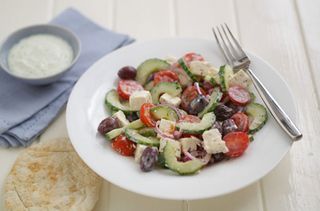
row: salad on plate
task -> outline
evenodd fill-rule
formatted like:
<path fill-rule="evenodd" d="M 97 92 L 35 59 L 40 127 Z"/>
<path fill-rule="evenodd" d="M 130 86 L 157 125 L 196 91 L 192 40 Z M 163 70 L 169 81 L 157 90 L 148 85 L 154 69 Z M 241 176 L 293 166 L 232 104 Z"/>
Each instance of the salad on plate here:
<path fill-rule="evenodd" d="M 98 127 L 98 132 L 109 140 L 114 151 L 124 156 L 132 156 L 139 165 L 141 170 L 145 172 L 151 171 L 156 167 L 169 169 L 181 175 L 192 174 L 207 166 L 211 166 L 216 163 L 243 155 L 253 139 L 253 134 L 262 128 L 268 119 L 267 112 L 264 106 L 255 102 L 255 96 L 251 91 L 251 80 L 244 70 L 234 71 L 229 65 L 224 65 L 217 69 L 200 55 L 195 53 L 188 53 L 178 59 L 172 58 L 165 59 L 151 58 L 141 63 L 137 68 L 130 66 L 124 66 L 118 71 L 119 81 L 116 89 L 109 90 L 105 97 L 105 107 L 112 115 L 102 120 Z"/>

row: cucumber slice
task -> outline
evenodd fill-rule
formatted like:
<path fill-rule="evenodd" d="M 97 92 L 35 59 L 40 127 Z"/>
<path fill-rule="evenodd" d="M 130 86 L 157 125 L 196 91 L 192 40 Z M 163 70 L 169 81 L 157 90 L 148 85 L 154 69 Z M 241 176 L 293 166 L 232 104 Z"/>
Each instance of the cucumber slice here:
<path fill-rule="evenodd" d="M 155 104 L 159 103 L 159 99 L 160 95 L 164 93 L 168 93 L 170 95 L 174 97 L 179 95 L 182 91 L 181 85 L 177 82 L 161 82 L 157 84 L 157 85 L 152 88 L 150 92 L 151 92 L 153 103 L 155 103 Z"/>
<path fill-rule="evenodd" d="M 115 138 L 122 134 L 124 132 L 124 128 L 118 128 L 116 129 L 115 129 L 105 134 L 105 138 L 110 141 Z"/>
<path fill-rule="evenodd" d="M 178 61 L 179 64 L 182 68 L 192 80 L 196 82 L 198 81 L 196 76 L 191 72 L 189 68 L 184 61 L 183 58 L 180 58 Z"/>
<path fill-rule="evenodd" d="M 185 162 L 180 162 L 178 161 L 176 156 L 175 155 L 175 148 L 171 142 L 169 141 L 168 141 L 164 149 L 163 155 L 165 162 L 165 166 L 181 175 L 194 174 L 204 166 L 204 164 L 201 160 L 197 159 L 195 159 Z"/>
<path fill-rule="evenodd" d="M 141 64 L 138 66 L 137 71 L 136 79 L 140 84 L 144 85 L 146 82 L 149 75 L 162 69 L 166 69 L 170 67 L 170 64 L 163 60 L 157 58 L 153 58 L 145 61 Z"/>
<path fill-rule="evenodd" d="M 137 130 L 126 128 L 125 130 L 125 134 L 128 139 L 138 144 L 140 144 L 150 146 L 154 146 L 158 147 L 160 144 L 160 140 L 155 137 L 145 137 L 139 134 Z"/>
<path fill-rule="evenodd" d="M 135 111 L 129 107 L 129 106 L 128 102 L 123 102 L 125 103 L 120 102 L 119 96 L 116 90 L 111 90 L 106 94 L 105 99 L 105 105 L 111 109 L 112 111 L 116 111 L 120 110 L 124 112 L 125 114 L 129 114 Z"/>
<path fill-rule="evenodd" d="M 155 128 L 144 128 L 140 129 L 138 133 L 143 136 L 148 137 L 156 137 L 157 135 L 157 134 L 154 129 Z"/>
<path fill-rule="evenodd" d="M 154 86 L 154 81 L 149 81 L 151 82 L 146 83 L 144 87 L 144 89 L 150 91 Z"/>
<path fill-rule="evenodd" d="M 138 129 L 144 127 L 144 125 L 139 118 L 138 120 L 136 120 L 130 123 L 125 127 L 119 128 L 117 128 L 105 134 L 105 138 L 110 141 L 115 138 L 122 134 L 125 130 L 125 128 L 136 129 Z"/>
<path fill-rule="evenodd" d="M 191 134 L 201 134 L 206 130 L 212 127 L 212 126 L 215 121 L 215 116 L 213 112 L 205 113 L 202 119 L 201 122 L 197 123 L 184 122 L 180 122 L 176 124 L 176 127 L 184 133 Z"/>
<path fill-rule="evenodd" d="M 204 82 L 205 81 L 209 82 L 212 86 L 216 86 L 218 84 L 214 78 L 214 77 L 210 75 L 206 75 L 204 78 Z"/>
<path fill-rule="evenodd" d="M 178 116 L 176 112 L 176 111 L 169 107 L 168 106 L 160 105 L 161 106 L 157 106 L 151 109 L 150 108 L 150 113 L 155 120 L 159 120 L 164 119 L 173 121 L 177 121 L 179 117 Z"/>
<path fill-rule="evenodd" d="M 223 93 L 221 92 L 220 92 L 219 88 L 214 88 L 214 89 L 211 95 L 210 96 L 210 100 L 208 104 L 204 109 L 204 110 L 199 113 L 198 115 L 200 118 L 204 116 L 207 113 L 213 111 L 218 104 L 222 97 Z"/>
<path fill-rule="evenodd" d="M 256 132 L 262 128 L 265 124 L 267 121 L 268 117 L 266 108 L 262 105 L 257 103 L 250 103 L 246 108 L 246 113 L 248 114 L 250 123 L 249 128 L 249 133 L 252 134 Z"/>
<path fill-rule="evenodd" d="M 221 84 L 222 91 L 227 91 L 229 87 L 229 80 L 232 78 L 233 74 L 233 70 L 229 65 L 225 65 L 220 67 L 219 73 Z"/>

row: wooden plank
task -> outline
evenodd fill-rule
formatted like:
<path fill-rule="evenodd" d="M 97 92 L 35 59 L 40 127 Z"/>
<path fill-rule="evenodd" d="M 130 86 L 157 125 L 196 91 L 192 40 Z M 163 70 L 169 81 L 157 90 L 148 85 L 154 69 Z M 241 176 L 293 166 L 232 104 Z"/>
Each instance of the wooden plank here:
<path fill-rule="evenodd" d="M 201 5 L 198 0 L 189 0 L 188 2 L 181 0 L 177 0 L 177 15 L 176 19 L 177 23 L 177 34 L 180 36 L 196 37 L 198 38 L 213 39 L 211 27 L 227 22 L 234 32 L 237 32 L 237 23 L 235 14 L 235 6 L 232 0 L 223 1 L 209 0 L 201 1 Z M 261 192 L 259 183 L 256 183 L 248 187 L 234 193 L 221 197 L 203 200 L 189 201 L 189 210 L 247 210 L 263 210 Z"/>
<path fill-rule="evenodd" d="M 112 28 L 113 26 L 113 0 L 102 0 L 98 1 L 84 0 L 78 1 L 80 0 L 55 0 L 54 2 L 53 11 L 53 15 L 56 15 L 66 8 L 72 7 L 78 10 L 89 17 L 91 19 L 99 24 L 100 24 L 106 27 Z"/>
<path fill-rule="evenodd" d="M 171 36 L 172 27 L 171 26 L 173 18 L 169 16 L 172 15 L 171 8 L 171 4 L 170 0 L 155 1 L 143 0 L 127 1 L 129 0 L 116 0 L 115 3 L 115 30 L 121 32 L 129 34 L 139 40 L 147 40 Z"/>
<path fill-rule="evenodd" d="M 166 211 L 182 211 L 182 203 L 178 201 L 170 200 L 164 200 L 153 198 L 148 197 L 133 193 L 112 185 L 110 189 L 110 200 L 109 211 L 126 211 L 128 210 L 133 211 L 138 210 L 136 211 L 148 210 L 157 211 L 161 211 L 165 210 Z"/>
<path fill-rule="evenodd" d="M 185 37 L 192 37 L 209 39 L 213 39 L 211 27 L 218 25 L 222 23 L 228 23 L 229 26 L 236 29 L 236 20 L 234 14 L 234 6 L 232 0 L 221 1 L 217 0 L 202 0 L 201 3 L 197 0 L 191 0 L 187 1 L 181 0 L 177 0 L 176 6 L 177 14 L 176 18 L 177 26 L 177 35 Z"/>
<path fill-rule="evenodd" d="M 320 44 L 319 40 L 320 36 L 320 27 L 319 29 L 320 21 L 320 1 L 314 0 L 296 0 L 296 8 L 298 15 L 300 18 L 300 27 L 302 28 L 303 36 L 306 48 L 306 53 L 307 53 L 313 75 L 312 79 L 314 84 L 316 88 L 316 92 L 318 96 L 318 104 L 320 104 L 320 85 L 317 81 L 320 77 L 320 71 L 319 73 L 320 65 Z"/>
<path fill-rule="evenodd" d="M 38 23 L 43 23 L 49 20 L 48 12 L 50 11 L 50 4 L 48 0 L 37 0 L 19 1 L 5 0 L 1 0 L 0 12 L 1 16 L 0 21 L 1 28 L 0 33 L 0 39 L 4 39 L 8 34 L 18 29 L 26 26 Z M 35 12 L 35 8 L 38 10 Z"/>
<path fill-rule="evenodd" d="M 303 140 L 294 144 L 287 159 L 283 160 L 281 164 L 273 171 L 264 178 L 262 184 L 266 210 L 320 210 L 319 191 L 320 191 L 319 170 L 320 157 L 315 155 L 319 153 L 320 145 L 318 138 L 320 134 L 320 114 L 317 106 L 316 95 L 312 86 L 312 75 L 310 71 L 302 37 L 299 29 L 298 18 L 292 1 L 288 0 L 279 1 L 275 0 L 263 1 L 247 0 L 237 1 L 239 27 L 243 45 L 249 50 L 261 56 L 275 66 L 288 83 L 295 97 L 298 107 L 298 117 L 297 122 L 304 134 Z"/>

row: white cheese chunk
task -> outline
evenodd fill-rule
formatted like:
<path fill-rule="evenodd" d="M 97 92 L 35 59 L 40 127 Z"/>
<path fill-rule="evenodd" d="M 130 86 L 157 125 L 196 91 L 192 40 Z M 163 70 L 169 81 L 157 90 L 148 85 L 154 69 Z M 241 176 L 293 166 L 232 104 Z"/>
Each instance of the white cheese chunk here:
<path fill-rule="evenodd" d="M 171 105 L 177 107 L 180 105 L 181 101 L 182 100 L 178 97 L 174 97 L 166 93 L 162 95 L 161 94 L 160 100 L 159 98 L 160 103 L 166 103 Z"/>
<path fill-rule="evenodd" d="M 169 56 L 165 58 L 166 63 L 167 62 L 171 65 L 175 64 L 175 62 L 176 64 L 178 59 L 175 57 L 173 56 Z"/>
<path fill-rule="evenodd" d="M 248 88 L 250 86 L 252 82 L 250 78 L 245 71 L 241 69 L 242 70 L 240 70 L 234 74 L 230 80 L 229 81 L 229 86 L 238 85 L 243 86 L 241 87 Z"/>
<path fill-rule="evenodd" d="M 164 133 L 169 134 L 173 134 L 174 130 L 175 132 L 176 123 L 173 121 L 168 120 L 164 119 L 161 119 L 160 122 L 159 129 Z"/>
<path fill-rule="evenodd" d="M 201 76 L 212 75 L 216 75 L 218 72 L 218 70 L 210 64 L 208 62 L 204 61 L 192 61 L 189 66 L 190 70 L 193 74 Z"/>
<path fill-rule="evenodd" d="M 145 145 L 137 144 L 135 151 L 135 155 L 134 158 L 135 162 L 138 162 L 139 164 L 143 151 L 148 147 Z"/>
<path fill-rule="evenodd" d="M 164 149 L 168 141 L 170 141 L 173 145 L 175 149 L 175 156 L 177 157 L 181 157 L 181 146 L 180 142 L 177 141 L 173 139 L 167 138 L 161 138 L 160 141 L 159 152 L 163 152 Z"/>
<path fill-rule="evenodd" d="M 145 90 L 141 90 L 143 91 L 137 91 L 131 94 L 130 98 L 129 99 L 130 108 L 134 110 L 140 110 L 140 107 L 145 103 L 152 103 L 152 98 L 150 92 Z"/>
<path fill-rule="evenodd" d="M 209 130 L 204 132 L 202 136 L 203 138 L 203 142 L 204 148 L 208 154 L 209 153 L 212 154 L 219 153 L 223 152 L 224 153 L 228 152 L 228 148 L 226 146 L 225 141 L 223 141 L 220 133 L 218 130 L 219 129 L 211 129 Z"/>
<path fill-rule="evenodd" d="M 118 120 L 121 126 L 124 127 L 128 125 L 129 123 L 129 122 L 126 118 L 125 113 L 124 115 L 123 111 L 120 110 L 113 114 L 113 117 L 116 117 Z"/>

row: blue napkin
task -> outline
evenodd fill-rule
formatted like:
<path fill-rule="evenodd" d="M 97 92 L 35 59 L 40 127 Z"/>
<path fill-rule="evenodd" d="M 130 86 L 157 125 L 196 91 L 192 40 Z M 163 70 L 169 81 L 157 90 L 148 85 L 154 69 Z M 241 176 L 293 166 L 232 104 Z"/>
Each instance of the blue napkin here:
<path fill-rule="evenodd" d="M 81 54 L 78 61 L 68 73 L 58 81 L 52 84 L 45 86 L 34 86 L 25 84 L 11 77 L 2 71 L 0 71 L 0 146 L 7 147 L 17 147 L 30 145 L 53 120 L 59 113 L 66 103 L 73 86 L 79 78 L 92 64 L 103 56 L 112 51 L 135 41 L 128 36 L 110 31 L 97 25 L 74 9 L 67 9 L 51 21 L 51 23 L 65 27 L 72 31 L 77 35 L 81 42 L 82 48 Z"/>

